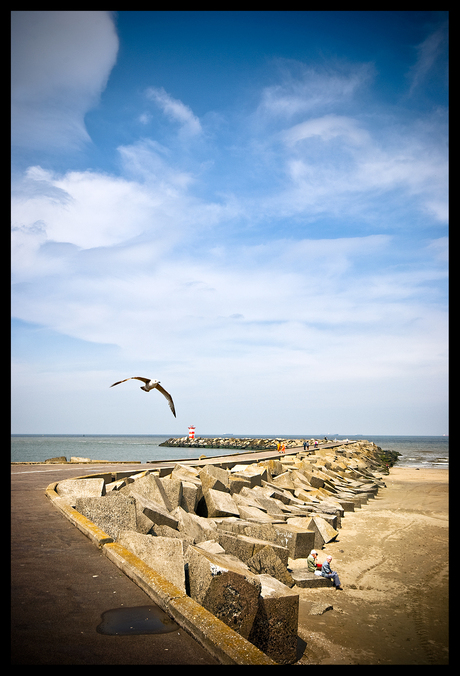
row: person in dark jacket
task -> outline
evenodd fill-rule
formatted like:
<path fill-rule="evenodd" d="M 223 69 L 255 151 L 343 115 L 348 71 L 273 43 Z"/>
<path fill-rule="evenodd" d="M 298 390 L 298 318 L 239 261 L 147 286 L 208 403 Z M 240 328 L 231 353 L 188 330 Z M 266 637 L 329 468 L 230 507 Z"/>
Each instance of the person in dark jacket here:
<path fill-rule="evenodd" d="M 332 560 L 332 556 L 328 555 L 325 561 L 322 565 L 321 575 L 327 578 L 332 580 L 336 590 L 342 590 L 340 580 L 337 572 L 331 570 L 330 564 Z"/>

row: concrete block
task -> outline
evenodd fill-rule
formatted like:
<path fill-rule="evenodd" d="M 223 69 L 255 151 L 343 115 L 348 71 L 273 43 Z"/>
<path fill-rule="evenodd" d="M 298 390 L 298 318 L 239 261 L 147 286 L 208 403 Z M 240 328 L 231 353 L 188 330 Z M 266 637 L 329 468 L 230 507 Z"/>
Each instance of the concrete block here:
<path fill-rule="evenodd" d="M 150 470 L 142 470 L 142 471 L 131 474 L 132 473 L 127 474 L 127 478 L 131 481 L 134 481 L 138 479 L 142 478 L 147 475 L 150 474 Z"/>
<path fill-rule="evenodd" d="M 267 575 L 259 575 L 258 579 L 261 584 L 261 590 L 258 600 L 258 608 L 248 640 L 279 664 L 293 664 L 297 658 L 297 644 L 299 601 L 299 596 L 285 585 Z"/>
<path fill-rule="evenodd" d="M 265 481 L 269 480 L 271 473 L 268 472 L 267 468 L 262 465 L 257 464 L 252 466 L 252 468 L 248 468 L 244 473 L 254 477 L 258 475 L 260 476 L 261 481 Z M 257 479 L 256 485 L 261 485 Z"/>
<path fill-rule="evenodd" d="M 277 543 L 277 537 L 276 532 L 274 529 L 275 522 L 263 523 L 255 523 L 247 522 L 241 521 L 246 524 L 242 530 L 242 534 L 261 540 L 268 542 Z"/>
<path fill-rule="evenodd" d="M 214 476 L 208 474 L 204 472 L 200 474 L 200 478 L 202 485 L 203 495 L 206 490 L 210 489 L 217 490 L 223 492 L 227 492 L 228 490 L 227 486 Z"/>
<path fill-rule="evenodd" d="M 355 493 L 350 499 L 354 502 L 355 506 L 355 510 L 357 508 L 361 508 L 363 504 L 365 504 L 367 501 L 365 497 L 364 498 L 362 494 Z"/>
<path fill-rule="evenodd" d="M 118 480 L 110 482 L 105 484 L 105 488 L 106 494 L 112 491 L 119 491 L 119 490 L 127 485 L 127 483 L 125 479 L 118 479 Z"/>
<path fill-rule="evenodd" d="M 272 482 L 262 482 L 262 487 L 267 496 L 278 500 L 287 505 L 290 503 L 292 496 L 291 492 L 289 491 L 274 485 Z"/>
<path fill-rule="evenodd" d="M 77 498 L 75 507 L 77 511 L 85 516 L 99 528 L 116 540 L 121 530 L 137 530 L 136 503 L 133 497 L 111 492 L 113 493 L 100 497 Z"/>
<path fill-rule="evenodd" d="M 140 495 L 133 491 L 131 495 L 135 498 L 136 502 L 144 515 L 148 517 L 153 523 L 159 526 L 166 525 L 176 530 L 178 526 L 178 521 L 172 514 L 165 510 L 162 505 L 146 498 L 142 495 Z"/>
<path fill-rule="evenodd" d="M 303 530 L 307 531 L 308 530 L 307 526 L 310 522 L 312 517 L 309 515 L 299 515 L 295 516 L 289 516 L 285 524 L 290 525 L 294 525 L 299 527 Z"/>
<path fill-rule="evenodd" d="M 280 501 L 272 498 L 266 495 L 261 487 L 257 487 L 253 489 L 243 488 L 236 499 L 238 504 L 254 507 L 261 509 L 276 518 L 282 518 L 285 516 L 285 512 L 280 505 L 284 504 Z"/>
<path fill-rule="evenodd" d="M 282 474 L 278 475 L 272 479 L 272 484 L 276 487 L 284 489 L 289 491 L 293 491 L 295 489 L 295 485 L 293 480 L 290 475 L 290 471 L 287 471 Z"/>
<path fill-rule="evenodd" d="M 314 547 L 315 533 L 311 530 L 300 527 L 294 524 L 275 524 L 273 527 L 276 533 L 277 539 L 277 543 L 287 548 L 291 559 L 306 558 Z"/>
<path fill-rule="evenodd" d="M 187 512 L 179 506 L 178 508 L 172 512 L 172 516 L 177 519 L 178 523 L 177 527 L 180 532 L 193 539 L 196 544 L 207 540 L 217 540 L 216 535 L 217 530 L 212 521 L 192 513 Z"/>
<path fill-rule="evenodd" d="M 228 490 L 229 486 L 230 472 L 222 468 L 218 467 L 214 465 L 206 465 L 199 473 L 199 477 L 202 483 L 203 489 L 208 487 L 213 488 L 216 490 Z M 220 485 L 224 486 L 224 489 L 218 488 L 212 485 L 212 478 L 214 482 L 219 482 Z"/>
<path fill-rule="evenodd" d="M 169 477 L 182 481 L 191 482 L 201 486 L 201 482 L 198 475 L 200 471 L 195 468 L 177 463 Z"/>
<path fill-rule="evenodd" d="M 311 473 L 306 470 L 303 471 L 303 472 L 309 483 L 312 487 L 317 489 L 319 488 L 323 488 L 325 483 L 323 478 L 318 475 L 318 473 L 312 474 L 314 473 Z"/>
<path fill-rule="evenodd" d="M 194 539 L 184 533 L 174 529 L 166 525 L 161 525 L 159 526 L 154 524 L 151 528 L 148 534 L 160 537 L 173 538 L 181 540 L 183 544 L 184 556 L 187 550 L 187 549 L 190 544 L 194 544 Z"/>
<path fill-rule="evenodd" d="M 157 572 L 162 575 L 178 588 L 185 592 L 185 581 L 184 552 L 182 540 L 166 537 L 158 537 L 151 535 L 146 535 L 131 531 L 121 531 L 118 538 L 118 542 L 141 559 L 150 567 Z"/>
<path fill-rule="evenodd" d="M 69 479 L 61 481 L 57 485 L 56 490 L 59 496 L 61 497 L 72 506 L 75 506 L 77 497 L 101 497 L 106 494 L 104 478 L 89 478 L 87 479 Z"/>
<path fill-rule="evenodd" d="M 278 519 L 286 519 L 286 510 L 281 507 L 282 503 L 278 501 L 268 497 L 261 496 L 257 496 L 256 501 L 260 508 L 267 512 L 271 516 Z"/>
<path fill-rule="evenodd" d="M 136 512 L 137 526 L 136 528 L 137 532 L 144 534 L 154 534 L 154 529 L 155 525 L 153 521 L 143 512 L 143 503 L 136 499 Z M 134 495 L 132 497 L 136 498 Z"/>
<path fill-rule="evenodd" d="M 249 507 L 253 507 L 257 509 L 261 509 L 260 505 L 257 502 L 253 493 L 252 489 L 243 488 L 241 492 L 233 496 L 234 501 L 238 506 Z"/>
<path fill-rule="evenodd" d="M 268 475 L 267 468 L 262 465 L 255 463 L 251 463 L 247 465 L 235 465 L 231 470 L 232 475 L 239 475 L 250 480 L 252 487 L 258 485 L 260 486 L 262 481 L 266 481 L 268 479 Z"/>
<path fill-rule="evenodd" d="M 341 517 L 336 514 L 331 514 L 323 511 L 323 506 L 321 506 L 321 510 L 317 512 L 312 512 L 310 517 L 319 517 L 325 520 L 333 529 L 337 531 L 340 526 L 341 521 Z"/>
<path fill-rule="evenodd" d="M 238 505 L 239 516 L 243 519 L 256 522 L 257 523 L 272 523 L 277 520 L 275 519 L 259 508 L 241 505 Z"/>
<path fill-rule="evenodd" d="M 311 485 L 304 473 L 302 472 L 301 467 L 300 468 L 292 471 L 291 474 L 294 483 L 307 489 L 312 487 L 311 486 Z"/>
<path fill-rule="evenodd" d="M 188 569 L 190 596 L 198 603 L 242 636 L 248 639 L 258 608 L 258 599 L 261 588 L 261 584 L 257 577 L 240 561 L 234 557 L 225 554 L 213 554 L 205 551 L 195 546 L 190 546 L 188 552 Z"/>
<path fill-rule="evenodd" d="M 170 511 L 181 505 L 182 499 L 183 490 L 181 481 L 173 478 L 172 479 L 170 474 L 166 477 L 160 478 L 160 481 L 167 496 L 170 506 Z"/>
<path fill-rule="evenodd" d="M 172 474 L 173 468 L 165 466 L 166 467 L 161 467 L 157 470 L 160 478 L 166 478 Z"/>
<path fill-rule="evenodd" d="M 348 496 L 346 497 L 342 497 L 338 494 L 337 499 L 344 512 L 354 512 L 355 510 L 355 504 L 352 498 Z"/>
<path fill-rule="evenodd" d="M 263 466 L 267 468 L 268 472 L 271 476 L 270 480 L 275 476 L 284 472 L 283 464 L 279 460 L 273 459 L 269 459 L 271 460 L 266 460 L 259 463 L 259 466 Z"/>
<path fill-rule="evenodd" d="M 294 490 L 294 494 L 298 499 L 308 503 L 315 504 L 320 504 L 321 501 L 317 498 L 315 491 L 311 490 L 308 491 L 304 488 L 297 488 Z"/>
<path fill-rule="evenodd" d="M 245 472 L 238 472 L 233 474 L 234 477 L 239 477 L 244 479 L 250 483 L 250 487 L 252 488 L 258 485 L 261 486 L 262 484 L 262 475 L 258 472 L 243 471 Z"/>
<path fill-rule="evenodd" d="M 284 565 L 275 552 L 274 547 L 267 542 L 266 545 L 245 562 L 250 570 L 256 574 L 266 574 L 271 576 L 290 588 L 295 584 L 293 579 L 285 564 Z"/>
<path fill-rule="evenodd" d="M 300 570 L 291 571 L 291 575 L 293 579 L 296 586 L 302 588 L 312 588 L 333 587 L 333 583 L 332 580 L 321 576 L 316 576 L 315 573 L 309 572 L 308 569 L 298 569 Z"/>
<path fill-rule="evenodd" d="M 151 474 L 147 472 L 137 478 L 133 476 L 134 480 L 125 487 L 121 489 L 121 492 L 127 495 L 136 494 L 161 506 L 164 511 L 169 512 L 173 509 L 162 482 L 158 476 Z"/>
<path fill-rule="evenodd" d="M 337 537 L 338 532 L 329 525 L 325 520 L 320 517 L 312 517 L 308 523 L 307 528 L 315 533 L 315 542 L 314 549 L 322 549 L 323 546 Z"/>
<path fill-rule="evenodd" d="M 222 491 L 209 488 L 204 490 L 204 497 L 206 504 L 208 518 L 231 516 L 239 515 L 238 507 L 233 498 L 230 494 Z"/>
<path fill-rule="evenodd" d="M 245 478 L 241 475 L 231 475 L 229 478 L 229 490 L 230 494 L 240 493 L 243 487 L 247 488 L 251 488 L 251 484 L 250 480 Z"/>
<path fill-rule="evenodd" d="M 246 464 L 240 463 L 232 463 L 230 467 L 229 466 L 229 470 L 232 474 L 244 471 L 249 465 L 254 463 L 244 463 Z"/>
<path fill-rule="evenodd" d="M 245 527 L 252 523 L 236 517 L 223 517 L 221 518 L 213 518 L 212 521 L 214 523 L 215 527 L 229 532 L 245 534 Z"/>
<path fill-rule="evenodd" d="M 219 544 L 224 548 L 226 553 L 234 555 L 242 561 L 246 562 L 258 552 L 267 545 L 267 541 L 245 535 L 235 534 L 219 530 L 217 537 Z M 289 553 L 287 548 L 273 542 L 270 543 L 278 557 L 286 567 L 288 563 Z"/>
<path fill-rule="evenodd" d="M 182 496 L 180 506 L 182 508 L 187 512 L 194 513 L 197 507 L 202 496 L 202 491 L 201 482 L 197 483 L 183 480 L 182 483 Z"/>
<path fill-rule="evenodd" d="M 211 541 L 206 541 L 198 543 L 195 546 L 209 553 L 214 554 L 225 554 L 225 550 L 219 543 L 214 540 L 209 540 Z"/>

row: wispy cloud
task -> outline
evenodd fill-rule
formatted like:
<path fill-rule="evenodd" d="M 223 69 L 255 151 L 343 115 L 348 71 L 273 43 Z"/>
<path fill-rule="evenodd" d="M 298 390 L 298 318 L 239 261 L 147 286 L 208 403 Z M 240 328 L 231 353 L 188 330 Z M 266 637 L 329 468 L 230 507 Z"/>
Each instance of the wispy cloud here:
<path fill-rule="evenodd" d="M 150 87 L 146 90 L 146 97 L 155 102 L 161 108 L 165 115 L 180 125 L 182 131 L 193 136 L 201 133 L 202 129 L 199 119 L 193 113 L 189 107 L 179 100 L 175 99 L 162 88 Z"/>
<path fill-rule="evenodd" d="M 359 129 L 357 121 L 347 117 L 330 114 L 319 118 L 310 119 L 296 125 L 283 133 L 283 138 L 287 145 L 293 145 L 305 139 L 317 137 L 324 141 L 328 141 L 340 137 L 354 145 L 361 145 L 365 142 L 368 142 L 369 136 L 365 130 Z"/>
<path fill-rule="evenodd" d="M 279 74 L 279 82 L 264 88 L 257 111 L 259 115 L 290 119 L 301 114 L 330 109 L 338 104 L 342 104 L 352 99 L 360 89 L 371 81 L 374 75 L 374 68 L 372 64 L 351 65 L 343 63 L 338 63 L 322 67 L 309 67 L 302 63 L 289 60 L 278 60 Z"/>
<path fill-rule="evenodd" d="M 416 89 L 421 86 L 437 64 L 441 62 L 444 71 L 439 74 L 443 80 L 447 81 L 448 74 L 446 60 L 445 62 L 446 47 L 448 39 L 448 28 L 447 23 L 444 23 L 434 31 L 421 43 L 416 47 L 417 55 L 416 63 L 412 66 L 408 74 L 411 84 L 409 94 L 413 94 Z"/>

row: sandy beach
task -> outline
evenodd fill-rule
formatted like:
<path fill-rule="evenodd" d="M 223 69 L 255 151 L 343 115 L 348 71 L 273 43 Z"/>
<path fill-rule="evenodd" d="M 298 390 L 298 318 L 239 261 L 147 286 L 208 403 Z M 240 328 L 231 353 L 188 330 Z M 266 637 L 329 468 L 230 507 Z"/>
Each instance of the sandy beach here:
<path fill-rule="evenodd" d="M 343 591 L 332 589 L 301 589 L 299 621 L 299 665 L 330 665 L 334 664 L 373 665 L 381 664 L 446 665 L 449 657 L 448 634 L 449 627 L 448 568 L 448 469 L 418 469 L 393 467 L 384 479 L 386 487 L 380 490 L 378 496 L 356 511 L 346 513 L 336 542 L 329 543 L 319 554 L 318 559 L 321 563 L 329 553 L 333 556 L 332 569 L 339 573 Z M 321 614 L 316 614 L 328 606 L 333 606 Z"/>

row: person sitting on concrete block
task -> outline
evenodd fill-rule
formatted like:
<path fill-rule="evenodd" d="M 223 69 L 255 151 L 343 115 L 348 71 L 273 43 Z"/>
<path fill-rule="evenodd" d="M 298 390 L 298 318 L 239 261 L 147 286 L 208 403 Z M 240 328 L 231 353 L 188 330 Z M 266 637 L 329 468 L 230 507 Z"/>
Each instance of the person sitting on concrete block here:
<path fill-rule="evenodd" d="M 312 549 L 309 556 L 307 557 L 308 567 L 308 571 L 311 572 L 315 573 L 317 570 L 317 564 L 316 562 L 318 554 L 317 554 L 316 550 Z"/>
<path fill-rule="evenodd" d="M 331 570 L 330 564 L 332 560 L 332 556 L 328 555 L 325 561 L 322 565 L 321 575 L 327 578 L 332 580 L 336 590 L 342 590 L 340 580 L 337 572 Z"/>

